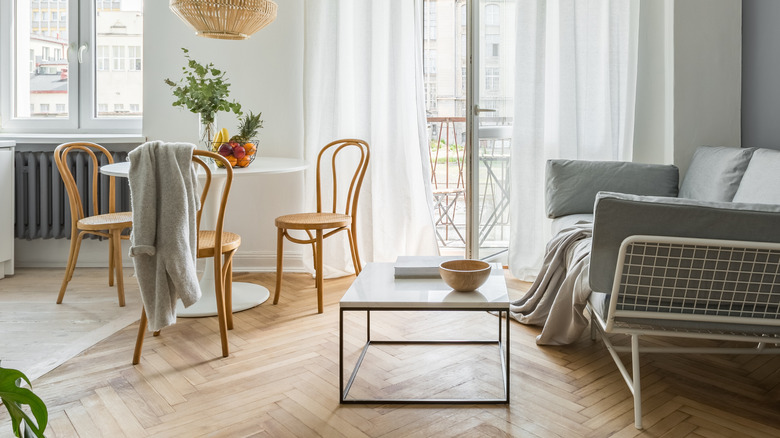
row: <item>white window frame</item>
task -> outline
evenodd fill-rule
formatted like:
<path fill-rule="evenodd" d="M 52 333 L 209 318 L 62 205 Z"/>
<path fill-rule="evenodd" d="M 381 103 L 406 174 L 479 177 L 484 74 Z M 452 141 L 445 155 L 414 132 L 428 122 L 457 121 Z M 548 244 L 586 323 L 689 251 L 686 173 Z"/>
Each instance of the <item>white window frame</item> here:
<path fill-rule="evenodd" d="M 95 22 L 97 18 L 94 0 L 67 0 L 68 9 L 65 14 L 70 32 L 69 37 L 70 44 L 65 55 L 68 62 L 69 87 L 67 104 L 70 115 L 66 118 L 16 118 L 13 99 L 15 87 L 15 41 L 14 22 L 17 2 L 26 0 L 0 0 L 0 133 L 89 133 L 140 134 L 142 129 L 142 117 L 129 115 L 125 117 L 97 117 L 96 90 L 96 64 L 95 53 L 96 41 Z M 79 63 L 78 51 L 82 46 L 82 63 Z"/>

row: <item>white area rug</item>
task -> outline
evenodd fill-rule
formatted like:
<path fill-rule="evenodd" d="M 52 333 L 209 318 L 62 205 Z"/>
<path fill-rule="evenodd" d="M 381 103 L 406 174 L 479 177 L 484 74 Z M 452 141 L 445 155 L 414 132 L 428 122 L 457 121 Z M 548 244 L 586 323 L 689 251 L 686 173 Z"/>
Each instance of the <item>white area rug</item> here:
<path fill-rule="evenodd" d="M 77 268 L 60 305 L 56 301 L 65 269 L 17 269 L 14 275 L 0 280 L 0 365 L 5 368 L 19 369 L 33 380 L 52 370 L 64 362 L 139 319 L 141 311 L 141 303 L 137 283 L 132 268 L 124 268 L 126 307 L 119 307 L 116 286 L 108 287 L 108 268 L 81 268 Z"/>

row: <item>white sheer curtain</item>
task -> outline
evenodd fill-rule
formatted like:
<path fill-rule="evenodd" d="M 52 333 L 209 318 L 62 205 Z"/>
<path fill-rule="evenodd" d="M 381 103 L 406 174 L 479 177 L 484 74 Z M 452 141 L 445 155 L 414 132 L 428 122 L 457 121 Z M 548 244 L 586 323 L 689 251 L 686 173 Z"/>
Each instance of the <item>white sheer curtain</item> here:
<path fill-rule="evenodd" d="M 358 245 L 362 261 L 394 261 L 398 255 L 430 255 L 438 253 L 433 226 L 429 176 L 425 136 L 426 131 L 423 100 L 421 0 L 307 0 L 305 4 L 304 109 L 305 157 L 314 164 L 318 153 L 326 143 L 341 138 L 359 138 L 369 142 L 371 156 L 370 165 L 361 193 L 358 211 Z M 353 273 L 346 233 L 326 239 L 324 246 L 325 278 Z M 307 173 L 308 205 L 314 211 L 314 170 Z M 303 261 L 311 265 L 310 248 Z"/>
<path fill-rule="evenodd" d="M 546 160 L 557 158 L 601 160 L 632 160 L 639 10 L 639 0 L 517 0 L 517 24 L 515 109 L 512 158 L 511 225 L 511 240 L 509 252 L 509 266 L 514 276 L 527 280 L 538 273 L 547 240 L 551 237 L 544 209 L 544 174 Z"/>

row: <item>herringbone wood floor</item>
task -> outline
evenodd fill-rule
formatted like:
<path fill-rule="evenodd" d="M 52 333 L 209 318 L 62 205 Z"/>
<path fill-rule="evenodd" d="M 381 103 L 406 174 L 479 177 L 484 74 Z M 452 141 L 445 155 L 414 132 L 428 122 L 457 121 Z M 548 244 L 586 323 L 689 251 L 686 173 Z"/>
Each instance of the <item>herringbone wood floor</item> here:
<path fill-rule="evenodd" d="M 35 381 L 35 389 L 48 404 L 51 419 L 47 437 L 192 437 L 377 436 L 400 437 L 462 436 L 576 437 L 585 436 L 780 436 L 780 356 L 711 356 L 645 355 L 642 360 L 645 431 L 633 429 L 632 397 L 603 345 L 584 336 L 575 344 L 565 347 L 537 347 L 533 340 L 539 330 L 512 322 L 512 394 L 510 406 L 338 405 L 338 301 L 354 277 L 326 281 L 326 313 L 317 315 L 313 281 L 303 274 L 287 274 L 279 306 L 268 303 L 235 315 L 235 329 L 230 332 L 231 356 L 221 358 L 215 318 L 182 319 L 157 337 L 147 336 L 141 365 L 130 365 L 137 324 L 132 324 Z M 387 346 L 376 350 L 361 371 L 358 391 L 400 394 L 423 391 L 458 395 L 458 389 L 488 393 L 496 388 L 494 351 Z M 485 313 L 430 313 L 372 314 L 372 328 L 378 333 L 399 337 L 482 335 L 495 329 L 496 317 Z M 346 345 L 353 360 L 363 334 L 359 315 L 348 316 Z M 238 274 L 236 278 L 273 287 L 274 274 Z M 11 433 L 6 412 L 0 412 L 0 437 Z M 513 297 L 518 297 L 528 285 L 509 278 Z"/>

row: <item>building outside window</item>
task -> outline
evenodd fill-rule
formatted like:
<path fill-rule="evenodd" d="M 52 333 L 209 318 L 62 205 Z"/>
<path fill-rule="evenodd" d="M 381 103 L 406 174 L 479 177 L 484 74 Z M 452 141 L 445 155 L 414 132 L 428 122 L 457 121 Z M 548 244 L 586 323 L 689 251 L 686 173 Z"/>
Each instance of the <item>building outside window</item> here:
<path fill-rule="evenodd" d="M 500 36 L 499 34 L 485 34 L 485 56 L 499 57 Z"/>
<path fill-rule="evenodd" d="M 128 46 L 128 69 L 132 71 L 141 71 L 141 46 Z"/>
<path fill-rule="evenodd" d="M 112 54 L 112 70 L 117 71 L 125 71 L 125 46 L 111 46 Z"/>
<path fill-rule="evenodd" d="M 485 69 L 485 87 L 487 91 L 500 91 L 500 69 L 489 67 Z"/>
<path fill-rule="evenodd" d="M 110 47 L 103 45 L 97 47 L 96 55 L 97 71 L 108 71 L 109 69 L 110 55 L 109 50 L 110 52 Z"/>
<path fill-rule="evenodd" d="M 485 25 L 500 25 L 500 9 L 498 5 L 494 4 L 488 4 L 485 8 Z"/>
<path fill-rule="evenodd" d="M 437 40 L 437 12 L 436 3 L 426 2 L 424 4 L 424 18 L 426 21 L 426 25 L 424 28 L 424 39 L 429 40 Z"/>
<path fill-rule="evenodd" d="M 52 0 L 48 1 L 0 0 L 0 48 L 0 125 L 5 133 L 29 132 L 36 129 L 66 133 L 95 131 L 126 133 L 140 133 L 143 107 L 136 102 L 142 101 L 143 0 Z M 118 103 L 125 110 L 133 102 L 139 106 L 138 111 L 116 113 L 107 111 Z"/>

